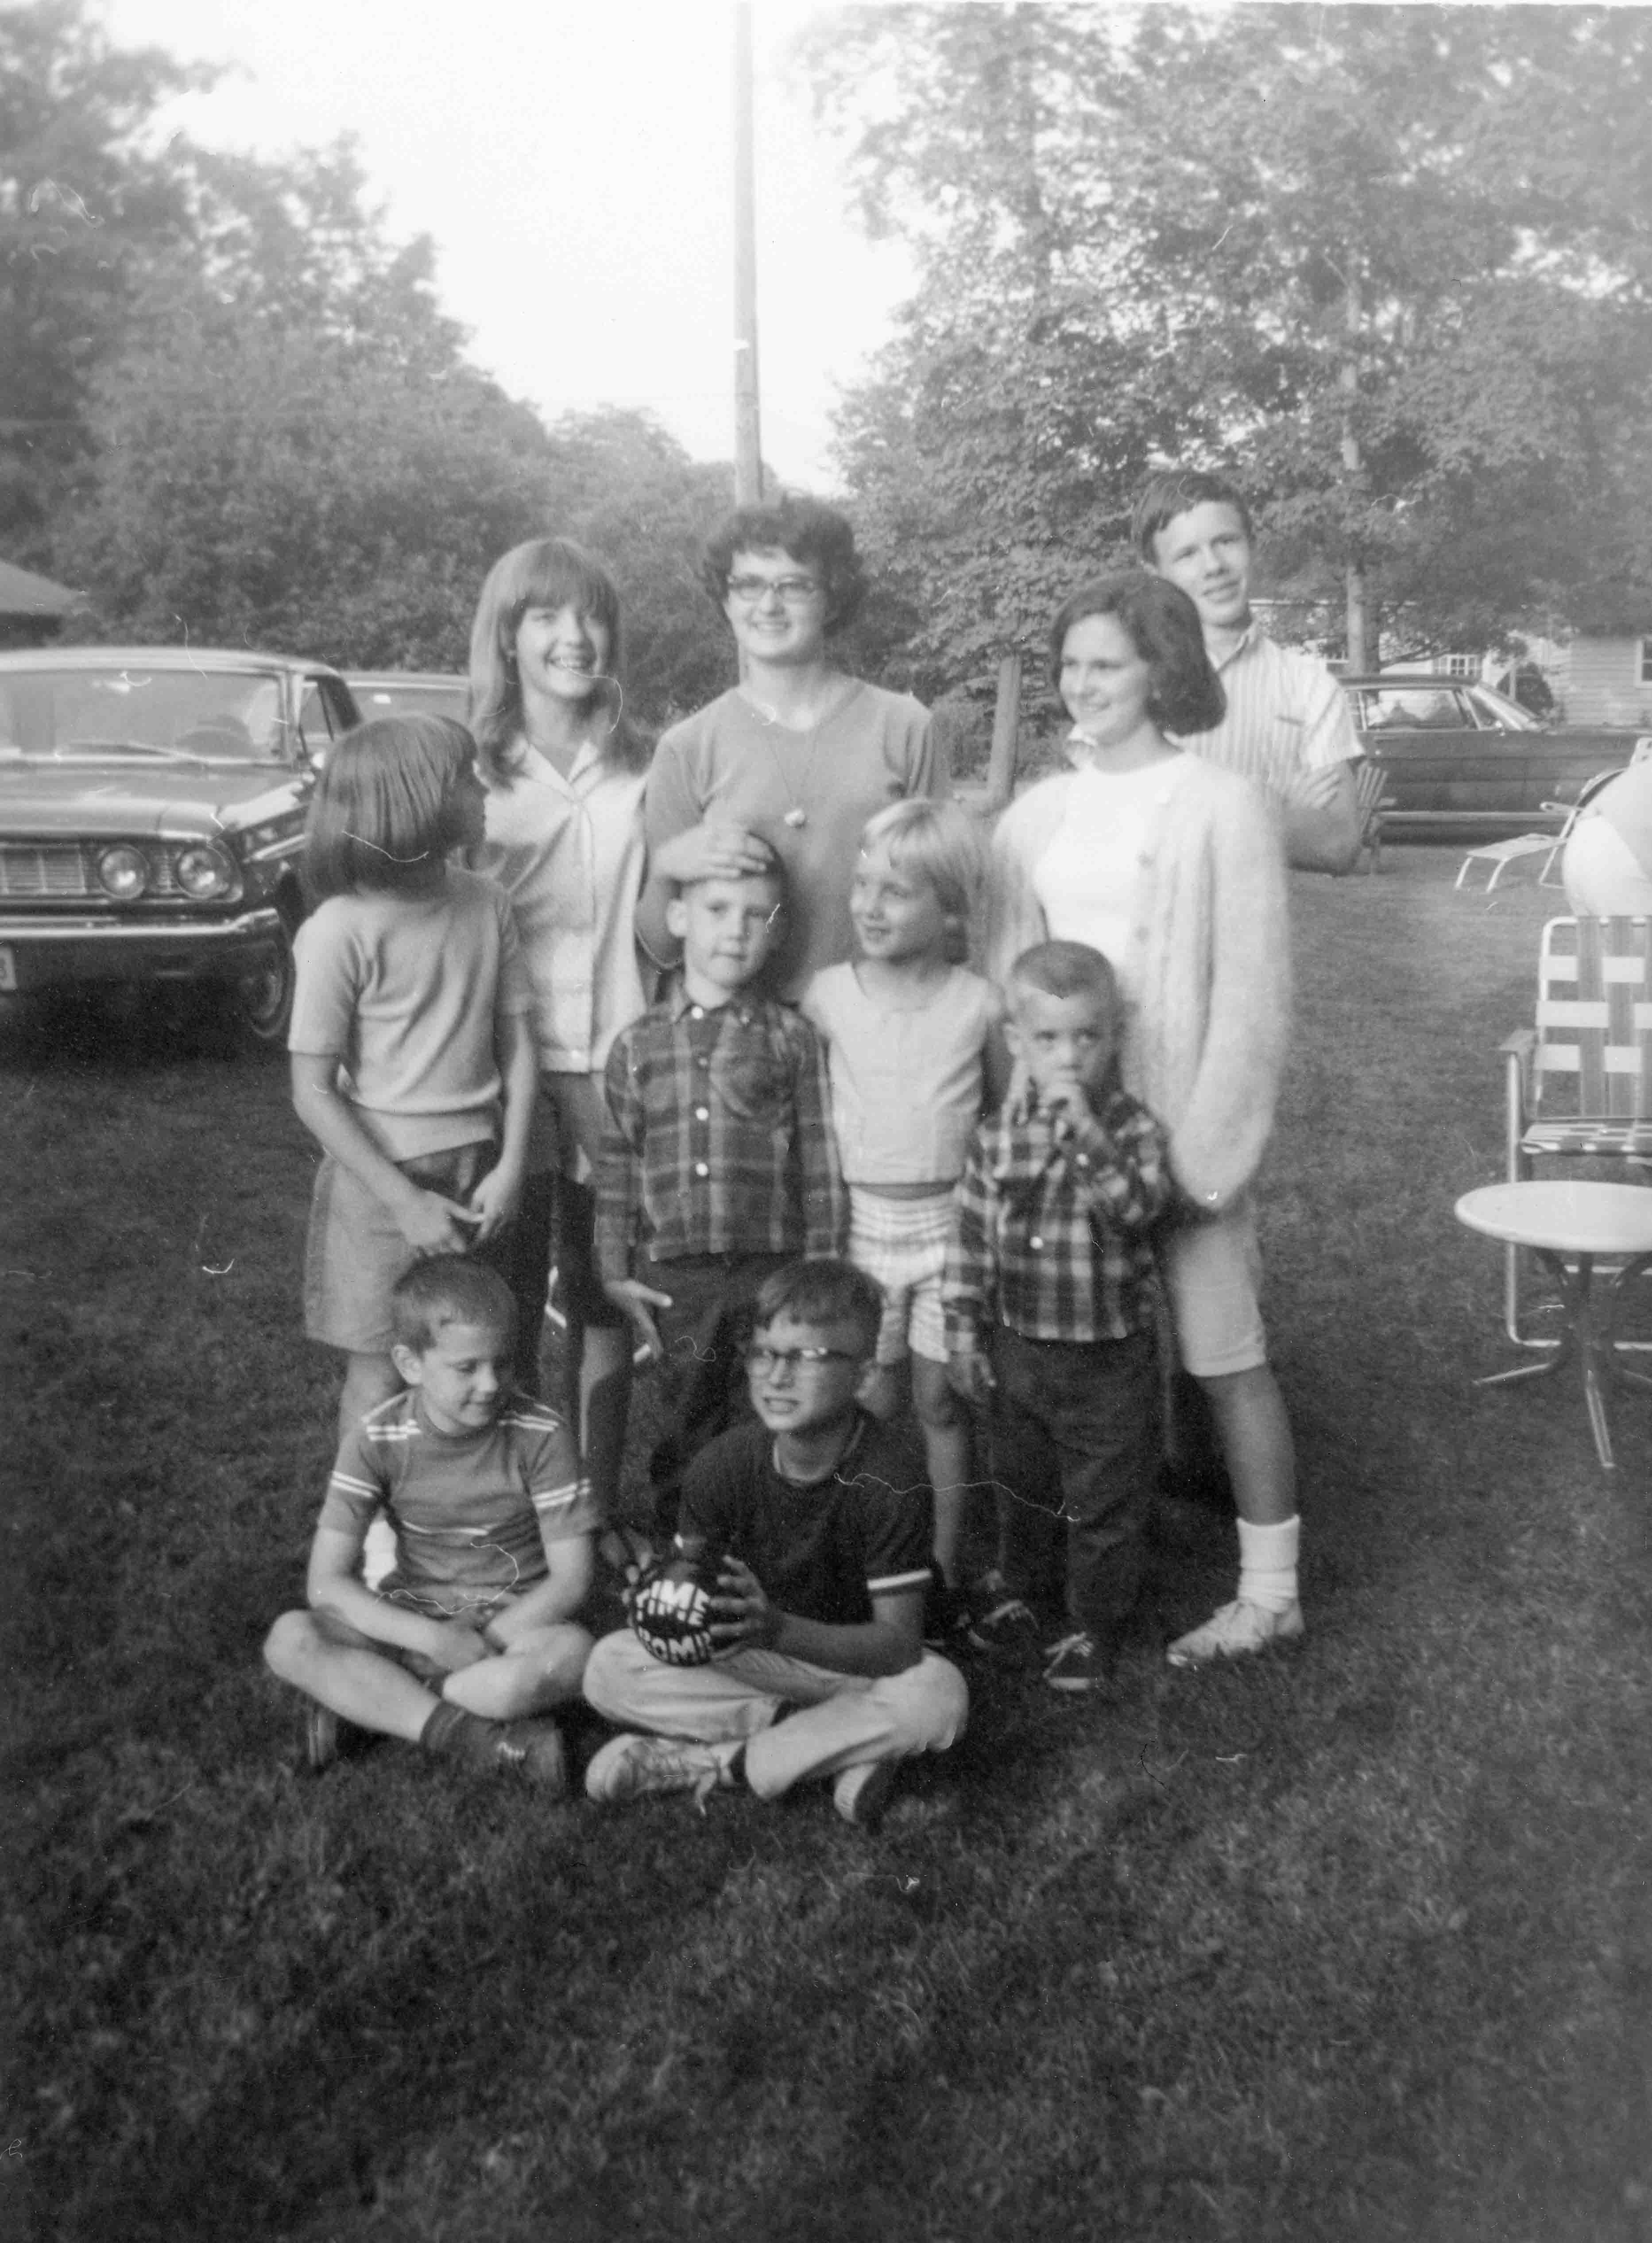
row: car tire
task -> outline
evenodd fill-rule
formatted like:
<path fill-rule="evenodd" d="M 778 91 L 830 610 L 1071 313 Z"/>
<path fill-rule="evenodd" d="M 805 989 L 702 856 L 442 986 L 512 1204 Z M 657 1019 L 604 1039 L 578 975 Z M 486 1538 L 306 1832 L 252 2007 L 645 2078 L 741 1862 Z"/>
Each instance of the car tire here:
<path fill-rule="evenodd" d="M 290 938 L 284 927 L 260 967 L 241 977 L 232 987 L 233 1016 L 243 1038 L 254 1051 L 279 1050 L 284 1045 L 292 1014 L 297 971 Z"/>

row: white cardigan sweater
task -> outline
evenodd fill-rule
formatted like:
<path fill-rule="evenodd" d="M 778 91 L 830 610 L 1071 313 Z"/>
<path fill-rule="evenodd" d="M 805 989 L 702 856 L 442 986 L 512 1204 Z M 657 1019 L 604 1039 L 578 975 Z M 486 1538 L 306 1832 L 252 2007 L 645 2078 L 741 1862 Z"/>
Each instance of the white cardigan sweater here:
<path fill-rule="evenodd" d="M 1156 807 L 1146 839 L 1135 942 L 1140 965 L 1139 999 L 1127 1016 L 1123 1054 L 1124 1082 L 1166 1125 L 1172 1173 L 1184 1193 L 1204 1211 L 1218 1213 L 1244 1190 L 1260 1162 L 1271 1129 L 1287 1037 L 1290 996 L 1287 892 L 1281 841 L 1275 817 L 1257 789 L 1221 769 L 1191 758 Z M 992 836 L 987 923 L 987 969 L 1002 983 L 1019 951 L 1063 931 L 1048 926 L 1034 890 L 1035 870 L 1064 817 L 1074 775 L 1063 773 L 1034 785 L 1005 810 Z"/>

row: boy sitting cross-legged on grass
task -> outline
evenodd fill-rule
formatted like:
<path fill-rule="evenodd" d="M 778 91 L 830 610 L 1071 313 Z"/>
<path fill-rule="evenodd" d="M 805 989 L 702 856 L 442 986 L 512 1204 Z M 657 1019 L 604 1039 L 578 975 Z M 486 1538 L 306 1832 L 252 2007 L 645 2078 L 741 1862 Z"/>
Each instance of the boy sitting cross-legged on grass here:
<path fill-rule="evenodd" d="M 850 1822 L 870 1823 L 883 1802 L 902 1756 L 950 1747 L 964 1728 L 969 1696 L 958 1670 L 922 1644 L 933 1507 L 919 1444 L 910 1428 L 882 1425 L 856 1404 L 856 1389 L 874 1356 L 884 1306 L 876 1282 L 845 1262 L 795 1262 L 762 1285 L 746 1364 L 755 1422 L 734 1426 L 703 1449 L 687 1470 L 682 1492 L 682 1528 L 724 1553 L 710 1633 L 718 1647 L 710 1663 L 685 1667 L 657 1661 L 629 1631 L 604 1637 L 593 1651 L 584 1682 L 588 1702 L 609 1720 L 656 1734 L 621 1734 L 593 1757 L 586 1790 L 595 1800 L 615 1803 L 655 1792 L 745 1788 L 768 1800 L 810 1778 L 830 1779 L 836 1811 Z"/>
<path fill-rule="evenodd" d="M 753 1295 L 764 1276 L 798 1256 L 839 1253 L 848 1233 L 848 1205 L 832 1138 L 824 1055 L 812 1026 L 790 1007 L 761 995 L 754 986 L 773 949 L 785 905 L 781 860 L 771 852 L 765 870 L 687 881 L 667 906 L 668 925 L 683 944 L 681 974 L 662 999 L 615 1038 L 604 1074 L 609 1117 L 598 1177 L 595 1256 L 608 1296 L 629 1315 L 660 1371 L 664 1433 L 649 1461 L 656 1532 L 675 1531 L 681 1476 L 693 1455 L 742 1412 L 740 1354 Z"/>
<path fill-rule="evenodd" d="M 315 1701 L 306 1715 L 308 1760 L 319 1770 L 333 1756 L 339 1718 L 481 1768 L 513 1768 L 555 1792 L 566 1786 L 561 1741 L 554 1721 L 528 1718 L 577 1696 L 591 1638 L 573 1619 L 590 1586 L 597 1514 L 569 1431 L 549 1409 L 512 1391 L 514 1300 L 501 1276 L 468 1257 L 444 1254 L 416 1263 L 393 1288 L 393 1359 L 406 1390 L 369 1412 L 343 1440 L 312 1542 L 307 1580 L 308 1609 L 286 1613 L 273 1626 L 264 1651 L 272 1671 Z M 367 1525 L 382 1508 L 396 1532 L 397 1566 L 373 1590 L 357 1577 Z"/>
<path fill-rule="evenodd" d="M 1111 966 L 1086 944 L 1052 940 L 1022 953 L 1010 970 L 1006 1034 L 1017 1068 L 1004 1108 L 978 1128 L 958 1189 L 956 1229 L 943 1290 L 950 1374 L 958 1392 L 987 1411 L 999 1515 L 1001 1602 L 977 1622 L 989 1637 L 1006 1644 L 1038 1628 L 1034 1611 L 1058 1518 L 1066 1523 L 1065 1630 L 1044 1652 L 1044 1681 L 1059 1691 L 1086 1691 L 1106 1684 L 1142 1578 L 1146 1519 L 1159 1455 L 1159 1383 L 1155 1349 L 1152 1229 L 1171 1196 L 1164 1134 L 1152 1115 L 1120 1087 L 1117 1065 L 1121 1007 Z"/>

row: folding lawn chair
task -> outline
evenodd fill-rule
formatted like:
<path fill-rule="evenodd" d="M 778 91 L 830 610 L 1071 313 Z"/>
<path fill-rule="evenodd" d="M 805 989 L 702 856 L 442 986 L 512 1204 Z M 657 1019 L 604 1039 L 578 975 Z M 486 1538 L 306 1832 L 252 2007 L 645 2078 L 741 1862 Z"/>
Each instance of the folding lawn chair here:
<path fill-rule="evenodd" d="M 1546 923 L 1540 948 L 1535 1025 L 1508 1037 L 1500 1047 L 1506 1059 L 1508 1181 L 1530 1178 L 1536 1161 L 1592 1158 L 1652 1167 L 1652 920 L 1643 917 L 1601 919 L 1560 917 Z M 1521 1347 L 1546 1348 L 1557 1343 L 1528 1334 L 1521 1324 L 1521 1292 L 1525 1249 L 1505 1248 L 1504 1324 L 1510 1341 Z M 1638 1169 L 1624 1181 L 1639 1181 Z"/>

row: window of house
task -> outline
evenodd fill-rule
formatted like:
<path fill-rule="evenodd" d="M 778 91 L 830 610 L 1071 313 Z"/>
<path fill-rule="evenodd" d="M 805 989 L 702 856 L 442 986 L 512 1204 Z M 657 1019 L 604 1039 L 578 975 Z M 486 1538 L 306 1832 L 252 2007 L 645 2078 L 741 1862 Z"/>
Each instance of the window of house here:
<path fill-rule="evenodd" d="M 1652 684 L 1652 637 L 1642 637 L 1639 643 L 1639 682 L 1642 684 Z"/>

